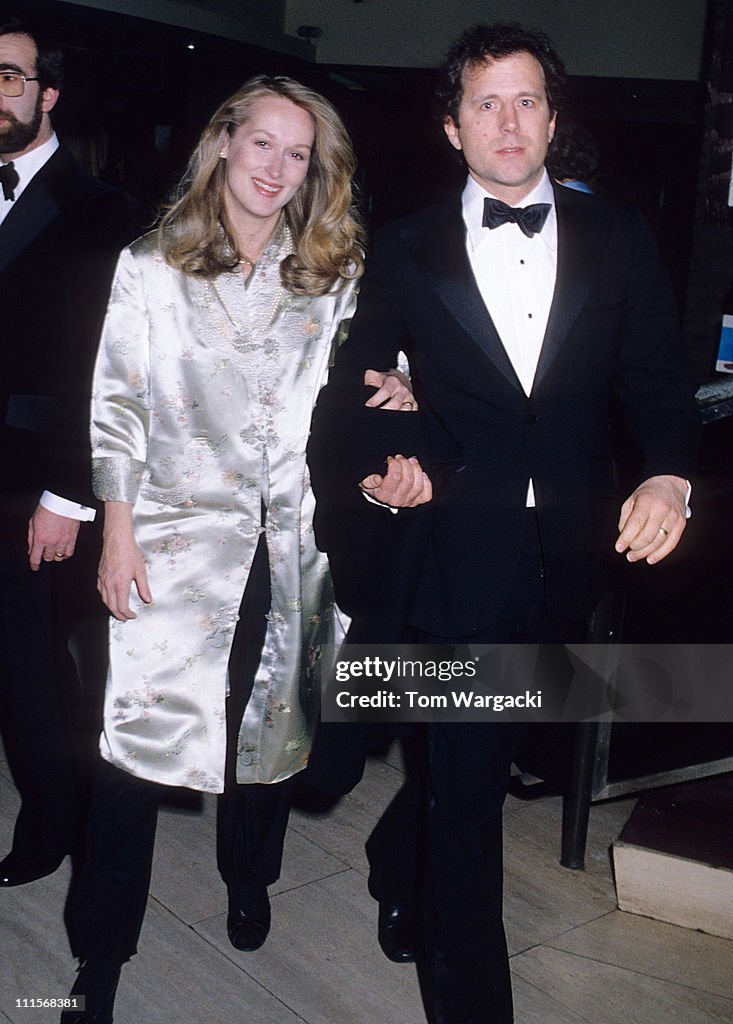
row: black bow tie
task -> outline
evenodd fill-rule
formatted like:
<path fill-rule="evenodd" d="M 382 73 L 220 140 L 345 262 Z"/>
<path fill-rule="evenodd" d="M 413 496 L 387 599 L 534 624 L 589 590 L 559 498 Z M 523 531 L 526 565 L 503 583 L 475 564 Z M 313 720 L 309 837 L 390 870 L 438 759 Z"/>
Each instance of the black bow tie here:
<path fill-rule="evenodd" d="M 5 200 L 15 200 L 14 190 L 19 182 L 19 177 L 12 161 L 0 165 L 0 184 L 2 184 L 3 194 Z"/>
<path fill-rule="evenodd" d="M 548 203 L 532 204 L 523 208 L 514 208 L 499 200 L 487 197 L 484 201 L 484 210 L 482 226 L 492 229 L 508 222 L 515 222 L 526 236 L 530 237 L 542 230 L 552 205 Z"/>

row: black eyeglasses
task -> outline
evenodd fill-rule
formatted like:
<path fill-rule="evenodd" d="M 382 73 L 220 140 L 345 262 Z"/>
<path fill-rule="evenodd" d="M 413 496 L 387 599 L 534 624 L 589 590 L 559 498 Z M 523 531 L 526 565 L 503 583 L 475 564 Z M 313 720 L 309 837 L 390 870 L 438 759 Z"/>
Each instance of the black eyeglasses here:
<path fill-rule="evenodd" d="M 39 81 L 39 77 L 30 77 L 16 72 L 8 71 L 0 71 L 0 94 L 9 98 L 14 98 L 22 96 L 25 90 L 25 82 Z"/>

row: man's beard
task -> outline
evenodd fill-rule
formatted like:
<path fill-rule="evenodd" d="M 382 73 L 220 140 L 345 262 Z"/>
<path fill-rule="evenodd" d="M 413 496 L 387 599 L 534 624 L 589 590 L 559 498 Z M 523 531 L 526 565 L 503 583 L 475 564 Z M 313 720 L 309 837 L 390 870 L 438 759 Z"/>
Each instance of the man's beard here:
<path fill-rule="evenodd" d="M 20 153 L 33 143 L 39 133 L 43 116 L 42 105 L 42 93 L 40 90 L 32 119 L 28 122 L 21 122 L 8 110 L 2 111 L 2 116 L 10 122 L 4 126 L 0 126 L 0 153 Z"/>

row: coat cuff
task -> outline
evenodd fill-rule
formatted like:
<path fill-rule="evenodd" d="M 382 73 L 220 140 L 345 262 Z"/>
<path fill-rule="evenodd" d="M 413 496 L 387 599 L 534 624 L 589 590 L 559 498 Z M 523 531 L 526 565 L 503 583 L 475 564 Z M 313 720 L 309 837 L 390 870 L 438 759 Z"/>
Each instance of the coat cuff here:
<path fill-rule="evenodd" d="M 126 456 L 100 457 L 92 459 L 92 477 L 94 494 L 100 501 L 114 501 L 134 503 L 138 495 L 144 467 L 143 463 Z"/>

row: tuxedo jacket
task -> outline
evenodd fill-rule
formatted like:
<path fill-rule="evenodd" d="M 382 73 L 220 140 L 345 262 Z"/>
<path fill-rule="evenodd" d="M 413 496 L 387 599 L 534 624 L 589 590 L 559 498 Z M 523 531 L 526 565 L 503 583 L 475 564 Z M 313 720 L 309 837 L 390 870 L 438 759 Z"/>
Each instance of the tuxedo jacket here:
<path fill-rule="evenodd" d="M 547 611 L 559 621 L 579 620 L 593 607 L 602 588 L 604 559 L 612 557 L 621 497 L 615 492 L 609 411 L 615 394 L 640 455 L 639 481 L 658 474 L 693 476 L 699 424 L 692 386 L 684 367 L 674 298 L 648 224 L 638 211 L 610 200 L 557 187 L 558 252 L 556 286 L 531 395 L 525 395 L 474 280 L 467 254 L 460 196 L 385 227 L 374 240 L 349 337 L 337 355 L 330 380 L 318 403 L 311 441 L 311 470 L 319 504 L 316 517 L 317 538 L 331 558 L 339 601 L 355 615 L 385 603 L 426 633 L 467 636 L 491 623 L 501 605 L 519 547 L 528 482 L 533 479 L 545 567 Z M 388 454 L 418 455 L 436 485 L 432 503 L 394 514 L 365 502 L 356 485 L 368 472 L 380 471 Z M 419 413 L 364 409 L 363 369 L 394 367 L 400 350 L 408 356 Z"/>
<path fill-rule="evenodd" d="M 82 172 L 61 146 L 32 179 L 0 226 L 0 294 L 2 298 L 2 369 L 0 383 L 0 539 L 25 541 L 27 523 L 44 488 L 83 504 L 93 504 L 89 465 L 88 416 L 91 371 L 117 253 L 129 239 L 129 218 L 123 194 Z"/>

